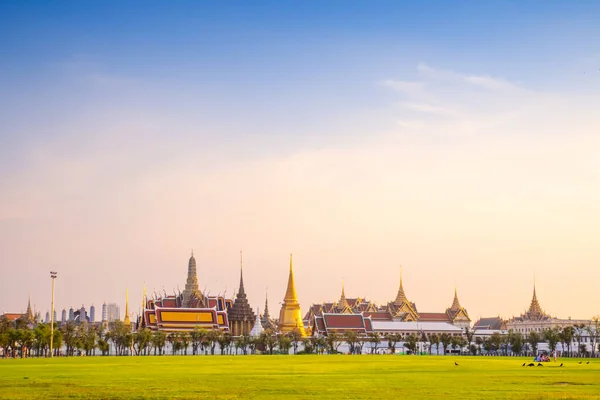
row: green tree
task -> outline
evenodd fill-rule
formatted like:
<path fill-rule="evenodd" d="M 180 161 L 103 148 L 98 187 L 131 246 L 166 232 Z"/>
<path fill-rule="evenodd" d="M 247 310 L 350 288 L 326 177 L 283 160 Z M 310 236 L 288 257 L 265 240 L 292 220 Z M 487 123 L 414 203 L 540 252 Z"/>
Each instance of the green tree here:
<path fill-rule="evenodd" d="M 215 355 L 215 348 L 218 341 L 221 335 L 221 332 L 213 329 L 214 330 L 209 330 L 206 336 L 206 340 L 208 345 L 209 346 L 211 355 Z"/>
<path fill-rule="evenodd" d="M 336 354 L 340 345 L 340 337 L 334 332 L 332 332 L 327 335 L 326 340 L 329 355 L 330 354 Z"/>
<path fill-rule="evenodd" d="M 442 333 L 440 336 L 440 341 L 442 344 L 444 355 L 446 355 L 447 349 L 451 342 L 451 335 L 447 333 Z"/>
<path fill-rule="evenodd" d="M 565 326 L 560 330 L 559 335 L 560 340 L 562 344 L 563 352 L 566 347 L 567 351 L 567 355 L 569 355 L 570 357 L 571 351 L 571 344 L 573 340 L 574 334 L 574 330 L 572 326 Z"/>
<path fill-rule="evenodd" d="M 595 358 L 597 345 L 600 338 L 600 315 L 595 315 L 591 320 L 589 324 L 586 328 L 590 339 L 591 351 L 591 356 Z"/>
<path fill-rule="evenodd" d="M 232 336 L 228 333 L 226 332 L 219 335 L 217 341 L 219 344 L 221 355 L 227 354 L 226 353 L 228 348 L 232 342 Z"/>
<path fill-rule="evenodd" d="M 494 332 L 491 336 L 489 340 L 490 340 L 491 350 L 497 352 L 502 349 L 501 348 L 503 343 L 504 343 L 503 338 L 498 332 Z"/>
<path fill-rule="evenodd" d="M 347 344 L 348 345 L 350 354 L 356 354 L 357 350 L 357 345 L 359 341 L 359 337 L 357 332 L 353 331 L 345 331 L 343 335 L 343 339 Z"/>
<path fill-rule="evenodd" d="M 192 352 L 193 356 L 198 354 L 198 350 L 201 344 L 204 340 L 208 332 L 204 329 L 198 326 L 195 326 L 193 330 L 190 334 L 191 343 L 192 345 Z"/>
<path fill-rule="evenodd" d="M 377 332 L 373 332 L 368 335 L 368 339 L 371 344 L 371 354 L 372 354 L 376 353 L 378 346 L 381 342 L 381 337 L 379 333 Z"/>
<path fill-rule="evenodd" d="M 401 335 L 396 333 L 391 333 L 393 334 L 386 334 L 385 337 L 388 343 L 388 347 L 391 353 L 391 354 L 395 354 L 396 344 L 397 346 L 398 341 L 402 340 L 402 336 Z"/>
<path fill-rule="evenodd" d="M 289 354 L 289 351 L 291 346 L 292 340 L 290 336 L 285 334 L 281 334 L 277 336 L 277 343 L 281 354 Z"/>
<path fill-rule="evenodd" d="M 523 350 L 523 338 L 522 334 L 518 332 L 514 332 L 511 330 L 508 335 L 508 340 L 511 347 L 511 351 L 516 355 L 520 355 Z"/>
<path fill-rule="evenodd" d="M 294 330 L 288 335 L 291 340 L 294 355 L 295 354 L 297 354 L 297 350 L 298 346 L 302 339 L 302 335 L 299 329 L 298 328 L 294 328 Z"/>
<path fill-rule="evenodd" d="M 153 333 L 152 340 L 152 345 L 154 349 L 154 355 L 156 355 L 158 350 L 158 355 L 163 355 L 166 344 L 167 335 L 163 332 L 161 331 L 157 331 Z"/>
<path fill-rule="evenodd" d="M 63 339 L 66 347 L 66 356 L 71 356 L 74 354 L 74 350 L 76 345 L 77 337 L 75 322 L 73 321 L 68 321 L 61 327 L 61 331 L 63 335 Z"/>
<path fill-rule="evenodd" d="M 553 352 L 556 350 L 557 344 L 560 340 L 559 331 L 555 328 L 549 328 L 544 330 L 542 336 L 548 344 L 550 351 Z"/>
<path fill-rule="evenodd" d="M 531 347 L 532 351 L 534 355 L 537 355 L 538 344 L 541 342 L 541 336 L 536 332 L 532 330 L 533 331 L 530 331 L 528 336 L 527 338 L 527 342 Z"/>
<path fill-rule="evenodd" d="M 414 354 L 415 352 L 416 354 L 418 339 L 417 335 L 413 333 L 407 336 L 404 341 L 404 347 Z"/>
<path fill-rule="evenodd" d="M 438 334 L 434 333 L 432 333 L 429 338 L 430 342 L 433 346 L 434 343 L 436 346 L 436 350 L 438 356 L 439 354 L 439 350 L 440 338 Z"/>

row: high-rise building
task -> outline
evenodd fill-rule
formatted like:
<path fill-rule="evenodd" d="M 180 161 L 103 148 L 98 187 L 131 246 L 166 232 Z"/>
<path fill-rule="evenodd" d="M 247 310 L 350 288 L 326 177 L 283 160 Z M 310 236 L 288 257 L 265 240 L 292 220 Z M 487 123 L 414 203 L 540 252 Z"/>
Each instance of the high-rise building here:
<path fill-rule="evenodd" d="M 93 323 L 94 321 L 95 323 L 95 306 L 92 304 L 90 307 L 89 317 L 89 321 Z"/>
<path fill-rule="evenodd" d="M 70 321 L 74 321 L 75 316 L 74 315 L 74 309 L 71 307 L 69 311 L 69 315 L 68 320 Z"/>
<path fill-rule="evenodd" d="M 50 322 L 50 313 L 49 310 L 46 314 L 45 319 L 45 321 L 43 322 L 48 323 Z"/>
<path fill-rule="evenodd" d="M 107 322 L 112 322 L 116 320 L 120 320 L 120 312 L 118 304 L 114 303 L 109 303 L 107 306 Z"/>
<path fill-rule="evenodd" d="M 63 309 L 61 315 L 61 322 L 67 322 L 67 313 L 66 309 Z"/>

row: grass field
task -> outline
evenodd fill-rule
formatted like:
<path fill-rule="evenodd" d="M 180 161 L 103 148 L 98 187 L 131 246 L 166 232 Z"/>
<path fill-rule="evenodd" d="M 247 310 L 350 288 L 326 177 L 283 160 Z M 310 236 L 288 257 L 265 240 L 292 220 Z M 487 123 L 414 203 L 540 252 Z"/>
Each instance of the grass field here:
<path fill-rule="evenodd" d="M 95 357 L 48 359 L 0 360 L 0 398 L 94 398 L 117 399 L 146 398 L 259 399 L 444 399 L 600 399 L 600 361 L 578 364 L 579 360 L 562 359 L 557 363 L 546 363 L 544 367 L 523 367 L 524 358 L 485 357 L 403 356 L 339 356 L 183 356 L 143 357 Z M 561 362 L 565 363 L 563 368 L 556 366 Z"/>

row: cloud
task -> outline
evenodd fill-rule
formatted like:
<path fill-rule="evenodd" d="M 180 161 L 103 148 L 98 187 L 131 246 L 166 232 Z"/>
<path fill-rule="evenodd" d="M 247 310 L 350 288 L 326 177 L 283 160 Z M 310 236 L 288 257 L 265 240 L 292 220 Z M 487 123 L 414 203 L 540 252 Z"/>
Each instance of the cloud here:
<path fill-rule="evenodd" d="M 469 84 L 491 90 L 520 90 L 519 86 L 500 78 L 492 77 L 488 75 L 475 75 L 463 74 L 448 70 L 434 68 L 424 63 L 419 63 L 417 67 L 418 73 L 422 76 L 432 79 L 450 82 L 463 83 L 465 82 Z"/>
<path fill-rule="evenodd" d="M 382 86 L 390 88 L 398 92 L 404 93 L 413 96 L 417 95 L 422 94 L 425 88 L 425 84 L 423 82 L 405 81 L 388 79 L 380 82 Z"/>

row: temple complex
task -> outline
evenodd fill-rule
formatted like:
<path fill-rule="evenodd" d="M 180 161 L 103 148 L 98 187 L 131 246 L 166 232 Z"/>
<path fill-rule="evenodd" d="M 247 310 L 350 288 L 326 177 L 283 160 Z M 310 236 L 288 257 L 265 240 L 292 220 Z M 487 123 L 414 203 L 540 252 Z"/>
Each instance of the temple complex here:
<path fill-rule="evenodd" d="M 360 297 L 347 299 L 343 283 L 339 300 L 331 303 L 324 302 L 320 304 L 313 304 L 304 317 L 304 323 L 308 330 L 315 327 L 319 329 L 320 318 L 318 323 L 313 322 L 317 317 L 323 317 L 327 314 L 360 314 L 374 321 L 416 322 L 423 323 L 446 323 L 462 329 L 470 326 L 471 320 L 465 308 L 460 304 L 456 288 L 455 288 L 453 301 L 450 307 L 444 312 L 419 312 L 415 303 L 409 300 L 403 286 L 402 274 L 400 274 L 399 286 L 395 298 L 384 305 L 378 306 L 372 302 Z M 357 322 L 358 320 L 348 319 L 356 322 L 355 327 L 366 326 Z"/>
<path fill-rule="evenodd" d="M 288 333 L 298 330 L 304 338 L 306 334 L 304 326 L 300 306 L 297 297 L 294 280 L 292 260 L 292 256 L 290 253 L 290 266 L 288 284 L 285 296 L 280 311 L 280 317 L 278 323 L 278 328 L 281 333 Z"/>
<path fill-rule="evenodd" d="M 244 288 L 241 254 L 240 251 L 240 282 L 238 291 L 233 304 L 228 311 L 229 316 L 230 330 L 231 334 L 234 336 L 248 335 L 254 326 L 255 320 L 254 312 L 248 302 Z"/>

